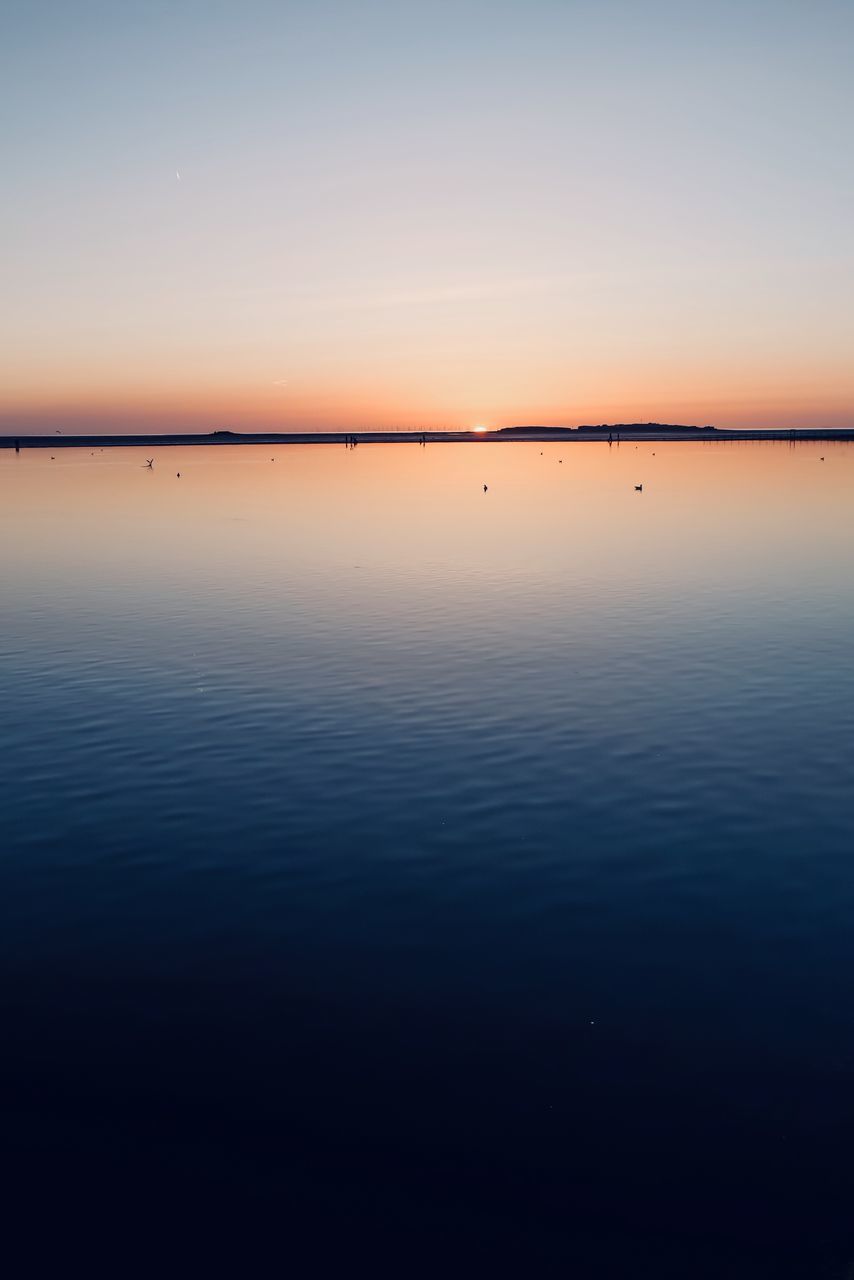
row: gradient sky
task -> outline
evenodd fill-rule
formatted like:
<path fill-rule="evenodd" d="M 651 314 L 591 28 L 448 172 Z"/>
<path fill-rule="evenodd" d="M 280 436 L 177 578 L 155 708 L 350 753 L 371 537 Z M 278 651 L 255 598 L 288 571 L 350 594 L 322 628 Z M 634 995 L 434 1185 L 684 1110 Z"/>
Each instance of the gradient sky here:
<path fill-rule="evenodd" d="M 854 426 L 854 172 L 852 168 L 854 7 L 849 0 L 640 3 L 636 0 L 318 3 L 0 0 L 0 96 L 3 196 L 0 211 L 0 430 L 429 427 L 651 419 L 752 426 Z"/>

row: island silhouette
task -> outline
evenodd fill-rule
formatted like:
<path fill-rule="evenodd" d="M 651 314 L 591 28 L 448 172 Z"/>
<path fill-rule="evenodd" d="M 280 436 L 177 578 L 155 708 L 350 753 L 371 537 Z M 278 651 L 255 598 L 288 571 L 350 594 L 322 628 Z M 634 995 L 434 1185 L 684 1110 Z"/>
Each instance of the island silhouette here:
<path fill-rule="evenodd" d="M 854 429 L 798 428 L 760 430 L 648 422 L 634 422 L 576 426 L 517 425 L 492 430 L 476 429 L 375 431 L 371 430 L 284 432 L 244 432 L 224 427 L 205 433 L 148 433 L 67 435 L 56 429 L 52 434 L 28 435 L 13 433 L 0 436 L 0 448 L 20 450 L 30 448 L 62 448 L 157 447 L 207 445 L 252 445 L 345 444 L 348 448 L 359 443 L 468 443 L 534 441 L 647 440 L 790 441 L 807 440 L 854 441 Z"/>

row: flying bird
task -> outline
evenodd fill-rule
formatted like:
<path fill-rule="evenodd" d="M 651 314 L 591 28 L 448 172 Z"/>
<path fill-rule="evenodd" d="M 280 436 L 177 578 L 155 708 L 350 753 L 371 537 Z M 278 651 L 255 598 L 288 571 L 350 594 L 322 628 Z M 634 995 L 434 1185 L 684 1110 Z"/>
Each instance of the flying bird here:
<path fill-rule="evenodd" d="M 143 469 L 153 469 L 154 458 L 147 460 L 145 465 Z"/>
<path fill-rule="evenodd" d="M 639 484 L 641 485 L 635 485 L 634 487 L 635 491 L 642 492 L 643 488 L 643 484 Z"/>
<path fill-rule="evenodd" d="M 181 178 L 180 172 L 176 170 L 176 179 L 179 181 L 183 180 Z"/>

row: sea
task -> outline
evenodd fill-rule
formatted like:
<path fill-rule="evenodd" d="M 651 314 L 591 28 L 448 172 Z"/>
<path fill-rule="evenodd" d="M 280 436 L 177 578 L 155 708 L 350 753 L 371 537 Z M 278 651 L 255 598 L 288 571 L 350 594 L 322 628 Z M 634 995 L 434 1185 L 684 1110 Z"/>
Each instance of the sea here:
<path fill-rule="evenodd" d="M 682 442 L 537 442 L 0 450 L 0 1143 L 5 1227 L 31 1251 L 111 1259 L 117 1276 L 146 1254 L 155 1274 L 331 1275 L 562 1276 L 577 1280 L 851 1280 L 854 1255 L 854 444 Z"/>

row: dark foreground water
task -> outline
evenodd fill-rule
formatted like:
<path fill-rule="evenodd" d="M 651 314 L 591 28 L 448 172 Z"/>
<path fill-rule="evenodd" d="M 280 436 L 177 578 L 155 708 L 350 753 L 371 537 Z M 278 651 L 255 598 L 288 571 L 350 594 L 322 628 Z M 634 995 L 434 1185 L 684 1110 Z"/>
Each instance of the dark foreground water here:
<path fill-rule="evenodd" d="M 0 857 L 0 1087 L 5 1220 L 40 1250 L 108 1249 L 117 1276 L 148 1250 L 160 1271 L 199 1275 L 227 1256 L 238 1274 L 497 1274 L 677 1278 L 851 1277 L 854 1250 L 854 447 L 696 444 L 383 446 L 165 451 L 146 472 L 140 451 L 0 455 L 2 850 Z"/>

